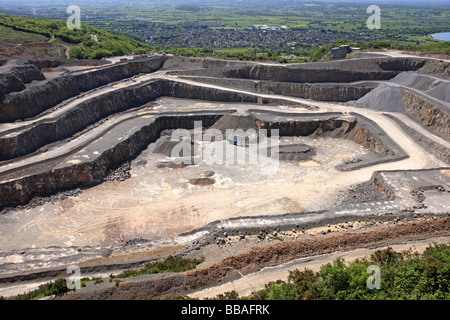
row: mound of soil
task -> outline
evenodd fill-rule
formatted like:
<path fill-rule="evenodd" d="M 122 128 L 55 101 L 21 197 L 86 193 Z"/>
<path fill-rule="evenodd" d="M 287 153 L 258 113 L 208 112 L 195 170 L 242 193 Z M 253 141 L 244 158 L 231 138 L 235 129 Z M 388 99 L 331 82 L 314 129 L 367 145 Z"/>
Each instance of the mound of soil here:
<path fill-rule="evenodd" d="M 259 127 L 257 123 L 257 119 L 251 115 L 247 116 L 241 116 L 235 115 L 227 114 L 222 116 L 219 120 L 210 127 L 210 129 L 216 129 L 222 132 L 224 138 L 226 138 L 225 134 L 227 129 L 231 129 L 236 130 L 241 129 L 245 132 L 249 129 L 253 129 L 258 132 Z"/>

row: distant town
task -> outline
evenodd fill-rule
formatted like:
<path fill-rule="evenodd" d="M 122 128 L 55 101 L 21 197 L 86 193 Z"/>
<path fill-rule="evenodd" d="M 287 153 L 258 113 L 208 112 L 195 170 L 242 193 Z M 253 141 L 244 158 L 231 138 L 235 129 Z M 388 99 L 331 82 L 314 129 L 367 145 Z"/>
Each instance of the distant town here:
<path fill-rule="evenodd" d="M 261 48 L 269 49 L 275 51 L 280 51 L 299 50 L 318 47 L 320 45 L 329 45 L 338 39 L 345 38 L 351 41 L 365 41 L 380 40 L 382 36 L 372 33 L 363 33 L 355 34 L 326 29 L 291 29 L 285 26 L 257 25 L 243 29 L 222 28 L 211 24 L 185 23 L 174 25 L 160 22 L 158 23 L 153 23 L 146 28 L 127 28 L 124 32 L 130 33 L 149 44 L 155 46 L 160 46 L 176 48 L 200 48 L 198 47 L 218 49 L 251 47 L 256 49 Z"/>

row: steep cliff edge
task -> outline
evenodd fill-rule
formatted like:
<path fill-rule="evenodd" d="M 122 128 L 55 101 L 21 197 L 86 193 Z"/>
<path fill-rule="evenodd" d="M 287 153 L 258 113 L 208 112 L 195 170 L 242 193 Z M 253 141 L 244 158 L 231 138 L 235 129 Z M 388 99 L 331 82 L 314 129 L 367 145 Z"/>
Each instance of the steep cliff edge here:
<path fill-rule="evenodd" d="M 295 82 L 299 83 L 328 82 L 351 82 L 365 80 L 387 80 L 392 78 L 402 71 L 416 71 L 423 67 L 426 59 L 416 58 L 374 58 L 370 59 L 361 59 L 314 63 L 285 65 L 250 64 L 241 66 L 228 66 L 216 69 L 211 72 L 210 70 L 191 70 L 177 72 L 181 75 L 210 76 L 222 78 L 231 78 L 261 80 L 280 82 Z"/>
<path fill-rule="evenodd" d="M 108 116 L 137 107 L 163 96 L 214 101 L 233 102 L 243 102 L 265 104 L 289 104 L 289 101 L 261 98 L 255 95 L 205 87 L 161 79 L 155 79 L 131 86 L 118 89 L 114 91 L 105 93 L 80 103 L 60 116 L 43 120 L 38 120 L 32 125 L 28 125 L 13 131 L 5 132 L 0 137 L 0 160 L 8 160 L 28 154 L 47 144 L 67 138 Z"/>
<path fill-rule="evenodd" d="M 450 108 L 448 107 L 448 103 L 433 100 L 407 89 L 401 89 L 402 101 L 406 111 L 420 121 L 424 125 L 431 128 L 435 131 L 448 137 L 450 137 Z"/>
<path fill-rule="evenodd" d="M 238 79 L 227 78 L 197 77 L 185 77 L 184 78 L 198 82 L 211 84 L 263 94 L 272 94 L 289 96 L 320 101 L 326 101 L 345 102 L 351 100 L 357 100 L 365 95 L 375 88 L 378 84 L 373 82 L 357 83 L 305 83 L 283 82 L 260 80 Z"/>
<path fill-rule="evenodd" d="M 0 122 L 8 122 L 35 116 L 65 100 L 86 91 L 120 80 L 142 73 L 150 73 L 159 69 L 167 58 L 159 55 L 149 58 L 132 60 L 101 68 L 80 72 L 69 73 L 53 79 L 33 83 L 25 89 L 18 92 L 12 92 L 0 98 Z M 36 66 L 29 64 L 32 66 L 38 70 Z"/>

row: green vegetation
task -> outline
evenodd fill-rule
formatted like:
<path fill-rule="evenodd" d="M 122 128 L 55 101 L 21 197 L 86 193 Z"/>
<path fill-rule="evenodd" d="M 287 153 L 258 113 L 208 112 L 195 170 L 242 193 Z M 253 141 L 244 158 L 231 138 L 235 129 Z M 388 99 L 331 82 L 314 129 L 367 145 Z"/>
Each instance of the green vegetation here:
<path fill-rule="evenodd" d="M 42 298 L 46 296 L 53 296 L 51 295 L 61 296 L 65 294 L 71 290 L 67 288 L 66 279 L 61 278 L 53 282 L 45 283 L 47 284 L 40 285 L 38 289 L 28 292 L 24 294 L 20 294 L 9 300 L 36 300 Z"/>
<path fill-rule="evenodd" d="M 332 262 L 321 266 L 317 273 L 305 268 L 302 272 L 297 269 L 290 271 L 287 282 L 280 280 L 266 284 L 264 289 L 258 291 L 248 297 L 240 297 L 236 291 L 230 291 L 216 296 L 213 300 L 450 300 L 450 244 L 432 244 L 421 254 L 409 250 L 401 252 L 396 252 L 391 248 L 376 251 L 368 258 L 357 259 L 347 264 L 344 259 L 338 258 Z M 380 271 L 380 288 L 368 289 L 368 282 L 373 283 L 369 278 L 374 273 L 367 270 L 369 266 L 378 266 Z M 163 300 L 198 300 L 186 296 L 165 296 Z"/>
<path fill-rule="evenodd" d="M 161 261 L 152 262 L 147 264 L 142 268 L 135 270 L 126 270 L 120 274 L 115 276 L 111 276 L 111 278 L 122 278 L 133 277 L 147 274 L 151 274 L 169 272 L 182 272 L 190 270 L 195 269 L 198 264 L 202 263 L 205 259 L 188 259 L 180 257 L 169 256 L 165 259 Z"/>
<path fill-rule="evenodd" d="M 127 270 L 118 275 L 115 276 L 111 274 L 108 282 L 112 282 L 114 278 L 124 278 L 137 276 L 147 274 L 151 274 L 169 272 L 182 272 L 195 269 L 198 264 L 202 263 L 205 259 L 187 259 L 180 257 L 169 256 L 166 259 L 146 264 L 143 268 L 135 270 Z M 67 279 L 62 278 L 55 281 L 40 285 L 38 289 L 7 299 L 12 300 L 35 300 L 40 299 L 46 296 L 61 296 L 71 291 L 67 286 Z M 90 278 L 86 277 L 80 279 L 80 283 L 81 287 L 86 287 L 87 284 L 91 282 L 96 285 L 104 282 L 103 278 L 99 277 Z M 119 279 L 114 280 L 116 288 L 121 283 Z M 2 296 L 0 300 L 4 299 Z"/>
<path fill-rule="evenodd" d="M 26 32 L 46 37 L 52 40 L 59 40 L 73 45 L 70 49 L 69 53 L 71 58 L 88 59 L 99 59 L 109 56 L 122 55 L 132 53 L 142 53 L 147 51 L 151 48 L 144 43 L 138 41 L 126 36 L 109 32 L 103 31 L 88 25 L 82 24 L 80 29 L 68 29 L 65 21 L 50 20 L 34 18 L 8 17 L 10 16 L 0 15 L 0 25 L 12 28 L 16 31 Z"/>
<path fill-rule="evenodd" d="M 244 299 L 282 300 L 386 300 L 401 299 L 416 300 L 420 299 L 427 300 L 450 300 L 450 246 L 446 244 L 435 244 L 428 247 L 423 254 L 414 253 L 410 251 L 396 252 L 390 248 L 374 252 L 369 258 L 358 259 L 348 264 L 341 258 L 336 259 L 333 263 L 329 263 L 322 266 L 319 271 L 315 273 L 307 268 L 303 271 L 291 270 L 287 282 L 281 280 L 267 284 L 264 289 Z M 372 275 L 366 271 L 371 264 L 380 267 L 381 283 L 381 289 L 369 289 L 367 285 L 368 277 Z M 236 293 L 228 293 L 217 297 L 219 299 L 232 296 L 237 299 Z"/>

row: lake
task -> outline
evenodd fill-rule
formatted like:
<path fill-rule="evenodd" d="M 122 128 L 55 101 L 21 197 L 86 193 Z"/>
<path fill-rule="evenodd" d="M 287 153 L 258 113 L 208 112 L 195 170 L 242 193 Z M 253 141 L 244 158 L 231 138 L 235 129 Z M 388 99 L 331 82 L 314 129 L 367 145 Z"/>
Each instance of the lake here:
<path fill-rule="evenodd" d="M 432 34 L 431 36 L 434 38 L 439 40 L 450 41 L 450 32 L 446 32 L 444 33 L 440 33 Z"/>

